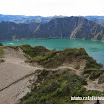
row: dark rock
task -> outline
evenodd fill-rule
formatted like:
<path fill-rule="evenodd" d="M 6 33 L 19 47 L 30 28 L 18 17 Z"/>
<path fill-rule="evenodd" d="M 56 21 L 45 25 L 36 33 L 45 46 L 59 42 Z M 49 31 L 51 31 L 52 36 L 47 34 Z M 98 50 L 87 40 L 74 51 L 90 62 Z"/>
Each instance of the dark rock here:
<path fill-rule="evenodd" d="M 100 104 L 99 100 L 97 100 L 96 103 L 93 104 Z"/>
<path fill-rule="evenodd" d="M 0 45 L 1 46 L 3 46 L 1 42 Z"/>

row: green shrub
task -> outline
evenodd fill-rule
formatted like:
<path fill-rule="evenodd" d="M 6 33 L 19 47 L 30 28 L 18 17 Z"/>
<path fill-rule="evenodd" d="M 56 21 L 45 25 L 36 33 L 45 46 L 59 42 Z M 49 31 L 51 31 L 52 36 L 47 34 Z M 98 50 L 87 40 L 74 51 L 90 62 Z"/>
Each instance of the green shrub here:
<path fill-rule="evenodd" d="M 3 47 L 1 45 L 0 50 L 0 58 L 3 58 Z"/>
<path fill-rule="evenodd" d="M 80 65 L 76 65 L 75 69 L 80 69 Z"/>
<path fill-rule="evenodd" d="M 0 46 L 3 46 L 2 42 L 1 44 L 0 42 Z"/>
<path fill-rule="evenodd" d="M 23 51 L 28 55 L 31 57 L 35 57 L 39 55 L 44 55 L 46 51 L 47 53 L 48 51 L 48 49 L 44 48 L 46 47 L 40 46 L 32 47 L 29 45 L 22 45 L 20 46 Z"/>
<path fill-rule="evenodd" d="M 98 78 L 101 74 L 104 74 L 99 70 L 94 70 L 96 71 L 92 71 L 90 75 L 90 79 L 94 79 Z"/>

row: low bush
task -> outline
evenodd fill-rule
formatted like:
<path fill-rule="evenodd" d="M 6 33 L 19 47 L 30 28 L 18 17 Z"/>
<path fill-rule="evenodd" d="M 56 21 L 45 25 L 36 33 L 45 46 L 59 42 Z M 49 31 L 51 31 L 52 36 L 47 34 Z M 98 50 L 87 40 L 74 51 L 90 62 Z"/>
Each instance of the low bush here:
<path fill-rule="evenodd" d="M 3 47 L 1 45 L 0 50 L 0 58 L 3 58 Z"/>

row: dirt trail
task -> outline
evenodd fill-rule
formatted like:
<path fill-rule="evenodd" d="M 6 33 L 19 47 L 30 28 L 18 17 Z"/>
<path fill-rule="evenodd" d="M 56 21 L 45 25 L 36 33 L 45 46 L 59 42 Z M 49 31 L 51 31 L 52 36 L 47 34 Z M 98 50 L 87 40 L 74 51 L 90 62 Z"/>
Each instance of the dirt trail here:
<path fill-rule="evenodd" d="M 96 90 L 102 92 L 103 92 L 103 88 L 104 84 L 98 84 L 98 79 L 94 80 L 95 81 L 89 80 L 89 77 L 87 80 L 88 85 L 84 86 L 87 90 Z M 70 67 L 71 65 L 68 66 L 64 65 L 62 66 L 61 66 L 55 69 L 49 69 L 52 70 L 60 70 L 58 69 L 62 70 L 67 69 L 71 69 L 72 72 L 79 76 L 81 76 L 83 71 L 83 68 L 77 69 L 76 69 L 72 67 Z M 86 101 L 82 104 L 93 104 L 97 101 Z M 104 104 L 104 100 L 103 100 L 99 102 L 102 104 Z M 47 70 L 49 70 L 48 68 Z M 95 96 L 96 96 L 96 95 L 95 94 Z"/>
<path fill-rule="evenodd" d="M 97 79 L 93 81 L 88 78 L 87 79 L 87 84 L 89 85 L 83 86 L 88 90 L 94 90 L 98 91 L 103 92 L 104 88 L 104 84 L 98 84 L 98 80 L 100 79 Z M 67 66 L 61 66 L 55 69 L 49 69 L 51 70 L 55 70 L 62 69 L 60 70 L 67 69 L 71 69 L 71 71 L 74 71 L 72 72 L 79 76 L 83 76 L 82 72 L 83 74 L 83 69 L 82 68 L 78 69 L 76 69 L 72 67 L 69 66 L 71 65 Z"/>
<path fill-rule="evenodd" d="M 0 104 L 17 104 L 20 98 L 21 98 L 25 95 L 27 95 L 25 94 L 31 90 L 28 87 L 32 84 L 29 81 L 34 79 L 35 78 L 34 74 L 35 70 L 40 69 L 42 70 L 43 68 L 39 66 L 34 67 L 27 63 L 25 63 L 26 57 L 25 59 L 24 54 L 21 49 L 17 50 L 15 50 L 11 48 L 7 47 L 9 48 L 4 48 L 4 58 L 5 62 L 1 64 L 0 65 Z M 88 90 L 94 90 L 103 91 L 101 83 L 99 86 L 97 83 L 98 79 L 94 81 L 92 81 L 88 79 L 88 81 L 87 79 L 88 85 L 84 87 Z M 60 69 L 63 70 L 68 68 L 71 69 L 72 72 L 78 74 L 76 75 L 81 76 L 82 74 L 82 70 L 84 66 L 83 65 L 80 69 L 76 69 L 74 68 L 70 65 L 65 65 L 61 66 L 55 69 L 46 69 L 49 70 L 56 70 Z M 89 102 L 85 102 L 82 104 L 92 104 L 96 101 L 87 101 Z M 101 104 L 103 104 L 102 102 Z"/>
<path fill-rule="evenodd" d="M 71 71 L 75 74 L 79 76 L 81 76 L 82 72 L 82 70 L 80 69 L 76 69 L 74 68 L 69 65 L 63 65 L 57 68 L 49 69 L 46 70 L 62 70 L 71 69 Z"/>
<path fill-rule="evenodd" d="M 104 91 L 104 87 L 103 89 L 104 85 L 104 84 L 98 84 L 98 79 L 97 79 L 93 81 L 89 80 L 89 77 L 87 80 L 88 85 L 87 86 L 83 86 L 88 90 L 96 90 L 102 92 Z M 86 101 L 82 104 L 93 104 L 97 101 Z M 101 103 L 99 104 L 104 104 L 104 100 L 103 100 L 99 102 Z M 95 94 L 94 96 L 96 96 Z"/>
<path fill-rule="evenodd" d="M 24 54 L 20 48 L 18 51 L 11 48 L 4 48 L 4 58 L 5 62 L 1 64 L 0 65 L 0 104 L 17 104 L 17 103 L 19 100 L 21 98 L 28 92 L 31 90 L 27 87 L 31 85 L 31 83 L 29 81 L 34 79 L 35 76 L 34 75 L 35 70 L 39 69 L 43 69 L 40 67 L 34 67 L 26 63 L 25 64 L 26 57 L 25 59 Z"/>
<path fill-rule="evenodd" d="M 98 79 L 97 79 L 93 81 L 92 81 L 88 79 L 87 80 L 88 85 L 87 86 L 83 86 L 88 90 L 96 90 L 102 92 L 103 92 L 103 88 L 104 84 L 98 84 Z"/>

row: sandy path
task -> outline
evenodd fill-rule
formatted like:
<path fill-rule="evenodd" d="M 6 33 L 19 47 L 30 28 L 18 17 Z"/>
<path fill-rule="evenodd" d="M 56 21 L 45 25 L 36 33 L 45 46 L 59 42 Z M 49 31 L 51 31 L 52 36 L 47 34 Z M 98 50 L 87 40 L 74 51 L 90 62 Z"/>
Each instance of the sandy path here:
<path fill-rule="evenodd" d="M 102 92 L 103 92 L 103 87 L 104 85 L 102 84 L 98 84 L 98 79 L 94 80 L 96 81 L 92 81 L 88 79 L 87 80 L 88 85 L 84 86 L 87 90 L 96 90 Z M 82 104 L 93 104 L 97 101 L 86 101 Z M 101 103 L 99 104 L 104 104 L 104 100 L 103 100 L 99 102 Z M 95 94 L 94 96 L 96 96 Z"/>
<path fill-rule="evenodd" d="M 102 92 L 103 92 L 103 88 L 104 84 L 98 84 L 98 79 L 97 79 L 94 81 L 92 81 L 88 79 L 87 81 L 88 85 L 84 86 L 87 90 L 96 90 Z"/>
<path fill-rule="evenodd" d="M 80 76 L 82 75 L 82 69 L 76 69 L 72 67 L 69 65 L 64 65 L 60 66 L 57 68 L 46 69 L 49 70 L 53 70 L 51 71 L 58 70 L 62 70 L 71 69 L 71 73 L 72 72 L 77 75 Z"/>
<path fill-rule="evenodd" d="M 35 67 L 28 65 L 30 64 L 25 63 L 26 58 L 24 57 L 24 53 L 20 49 L 17 51 L 13 49 L 9 48 L 5 48 L 4 51 L 4 55 L 5 59 L 4 57 L 5 62 L 1 64 L 0 65 L 0 104 L 17 104 L 17 103 L 19 100 L 21 98 L 28 92 L 31 90 L 27 87 L 31 85 L 31 83 L 29 81 L 34 79 L 35 76 L 34 75 L 35 70 L 39 69 L 43 69 L 40 67 Z"/>

